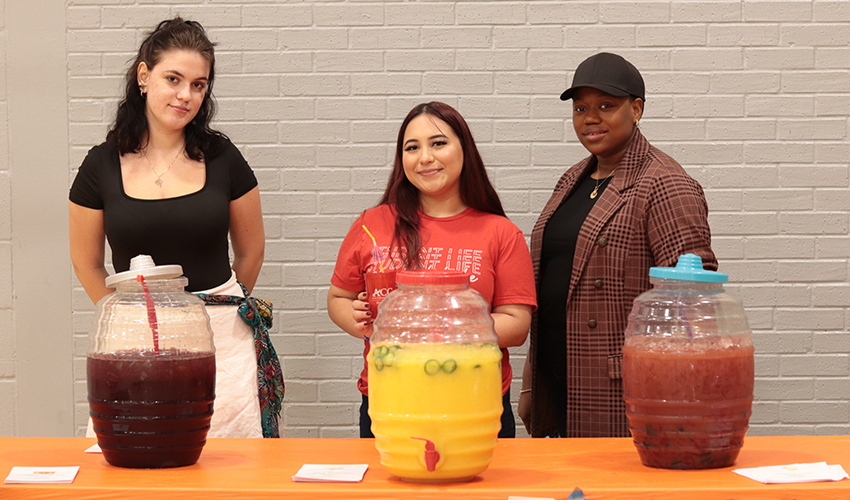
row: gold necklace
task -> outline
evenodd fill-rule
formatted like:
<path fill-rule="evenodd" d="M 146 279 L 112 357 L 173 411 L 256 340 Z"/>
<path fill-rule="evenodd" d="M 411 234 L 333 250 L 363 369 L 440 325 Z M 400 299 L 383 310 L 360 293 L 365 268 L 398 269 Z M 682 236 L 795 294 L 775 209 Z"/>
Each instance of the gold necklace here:
<path fill-rule="evenodd" d="M 144 156 L 146 161 L 149 163 L 151 168 L 153 172 L 157 177 L 157 178 L 154 182 L 157 186 L 161 188 L 162 184 L 161 177 L 172 167 L 174 163 L 183 151 L 182 146 L 180 150 L 175 157 L 166 169 L 160 174 L 157 173 L 152 163 L 148 158 L 145 150 Z"/>
<path fill-rule="evenodd" d="M 610 179 L 614 174 L 618 168 L 617 166 L 608 176 L 607 176 L 601 179 L 596 179 L 596 183 L 595 187 L 591 193 L 590 196 L 591 199 L 595 199 L 598 195 L 599 186 L 603 184 L 605 180 Z"/>

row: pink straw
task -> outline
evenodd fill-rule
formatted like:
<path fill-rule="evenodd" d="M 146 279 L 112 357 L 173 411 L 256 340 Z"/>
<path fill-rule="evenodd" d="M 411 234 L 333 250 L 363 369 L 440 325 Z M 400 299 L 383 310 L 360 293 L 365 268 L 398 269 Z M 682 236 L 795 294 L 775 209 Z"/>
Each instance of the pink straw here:
<path fill-rule="evenodd" d="M 153 334 L 154 354 L 160 355 L 158 333 L 158 323 L 154 303 L 150 295 L 150 293 L 144 278 L 142 275 L 137 275 L 136 280 L 141 283 L 144 291 L 146 303 L 148 320 Z"/>
<path fill-rule="evenodd" d="M 380 272 L 384 272 L 383 264 L 384 256 L 374 237 L 368 229 L 364 224 L 362 227 L 370 238 L 373 243 L 372 256 L 372 261 L 378 265 Z"/>

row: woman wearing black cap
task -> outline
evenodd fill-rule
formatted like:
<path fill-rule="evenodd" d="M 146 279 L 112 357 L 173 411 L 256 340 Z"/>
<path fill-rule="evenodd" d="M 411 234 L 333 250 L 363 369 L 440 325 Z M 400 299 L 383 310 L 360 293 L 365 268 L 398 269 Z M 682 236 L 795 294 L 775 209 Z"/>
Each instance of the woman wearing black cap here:
<path fill-rule="evenodd" d="M 559 180 L 532 233 L 531 250 L 538 290 L 538 309 L 532 320 L 531 337 L 518 410 L 531 436 L 592 437 L 629 437 L 622 391 L 622 347 L 629 314 L 635 297 L 650 287 L 648 272 L 652 266 L 673 266 L 680 254 L 693 253 L 702 257 L 705 268 L 715 270 L 718 264 L 710 246 L 708 211 L 702 188 L 675 160 L 649 144 L 638 128 L 645 101 L 645 86 L 639 71 L 621 56 L 602 52 L 582 61 L 574 74 L 573 85 L 561 95 L 561 100 L 573 100 L 572 122 L 578 139 L 592 155 L 570 168 Z"/>

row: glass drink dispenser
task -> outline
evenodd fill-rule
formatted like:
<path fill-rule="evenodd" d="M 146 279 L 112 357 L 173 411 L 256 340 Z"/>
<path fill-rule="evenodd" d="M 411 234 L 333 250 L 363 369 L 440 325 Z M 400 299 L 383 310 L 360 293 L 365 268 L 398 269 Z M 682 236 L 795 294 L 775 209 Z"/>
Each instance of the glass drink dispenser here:
<path fill-rule="evenodd" d="M 741 302 L 723 290 L 723 284 L 729 279 L 726 274 L 703 270 L 700 257 L 688 253 L 680 257 L 676 268 L 651 268 L 650 277 L 654 288 L 636 297 L 626 333 L 623 375 L 626 412 L 635 445 L 644 466 L 674 469 L 699 469 L 725 467 L 733 464 L 743 444 L 752 407 L 754 379 L 754 351 L 747 319 Z"/>
<path fill-rule="evenodd" d="M 459 272 L 403 271 L 397 275 L 398 290 L 391 292 L 380 305 L 368 356 L 369 412 L 381 462 L 392 474 L 411 482 L 441 482 L 469 480 L 486 469 L 490 463 L 501 425 L 502 401 L 501 353 L 487 302 L 478 292 L 469 289 L 469 277 Z"/>
<path fill-rule="evenodd" d="M 215 381 L 215 357 L 212 335 L 203 302 L 183 289 L 188 282 L 179 266 L 156 266 L 151 258 L 145 255 L 132 258 L 130 270 L 106 278 L 106 285 L 117 290 L 99 301 L 90 337 L 87 361 L 88 398 L 94 430 L 106 461 L 111 465 L 134 468 L 158 468 L 191 465 L 197 461 L 205 444 L 213 409 Z"/>

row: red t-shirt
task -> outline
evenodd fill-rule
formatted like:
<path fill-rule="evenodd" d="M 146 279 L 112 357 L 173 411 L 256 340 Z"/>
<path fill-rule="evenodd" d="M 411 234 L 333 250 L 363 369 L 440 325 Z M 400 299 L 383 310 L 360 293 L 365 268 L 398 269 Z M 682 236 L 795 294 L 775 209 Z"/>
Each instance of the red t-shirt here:
<path fill-rule="evenodd" d="M 469 274 L 471 288 L 477 291 L 489 302 L 491 310 L 500 305 L 523 304 L 536 308 L 536 295 L 532 264 L 525 238 L 521 230 L 506 217 L 482 212 L 470 208 L 452 217 L 436 218 L 420 213 L 421 221 L 420 233 L 422 242 L 421 267 L 425 269 L 460 271 Z M 395 227 L 395 217 L 388 205 L 381 205 L 366 211 L 355 221 L 341 245 L 331 281 L 333 285 L 351 292 L 359 292 L 365 289 L 364 273 L 371 270 L 373 243 L 362 226 L 366 226 L 373 235 L 386 258 L 384 268 L 402 269 L 402 261 L 398 248 L 389 249 Z M 503 394 L 507 392 L 512 376 L 507 349 L 502 349 L 503 355 L 502 364 Z M 366 362 L 357 386 L 360 392 L 369 395 Z M 369 342 L 365 341 L 364 359 L 369 350 Z"/>

